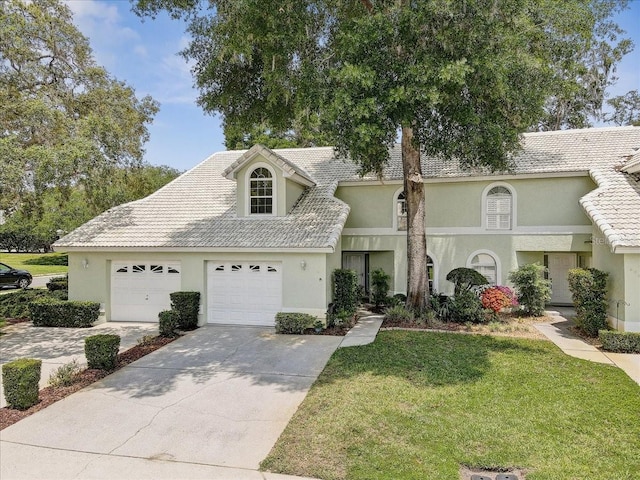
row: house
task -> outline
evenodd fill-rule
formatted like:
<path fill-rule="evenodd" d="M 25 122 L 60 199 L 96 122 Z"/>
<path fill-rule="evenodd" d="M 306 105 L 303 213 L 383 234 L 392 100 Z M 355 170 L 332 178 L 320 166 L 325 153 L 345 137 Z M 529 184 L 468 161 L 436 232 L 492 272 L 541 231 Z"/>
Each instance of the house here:
<path fill-rule="evenodd" d="M 356 270 L 362 288 L 369 289 L 369 272 L 379 267 L 391 275 L 392 294 L 406 292 L 406 217 L 399 146 L 393 149 L 382 179 L 373 176 L 359 177 L 355 165 L 335 157 L 333 148 L 271 149 L 257 145 L 248 150 L 218 152 L 147 198 L 113 208 L 57 241 L 54 248 L 69 252 L 69 298 L 100 301 L 106 320 L 156 321 L 158 311 L 169 307 L 168 293 L 179 290 L 201 291 L 201 323 L 272 325 L 277 311 L 300 311 L 323 317 L 332 297 L 331 274 L 336 267 Z M 575 266 L 593 266 L 610 273 L 610 320 L 619 330 L 640 331 L 640 127 L 622 127 L 524 134 L 522 151 L 515 155 L 513 170 L 501 173 L 461 170 L 455 162 L 423 158 L 427 215 L 428 272 L 432 291 L 451 293 L 454 286 L 444 279 L 451 269 L 465 265 L 481 272 L 494 284 L 508 284 L 508 273 L 524 263 L 540 262 L 548 267 L 553 286 L 552 304 L 571 304 L 566 272 Z"/>

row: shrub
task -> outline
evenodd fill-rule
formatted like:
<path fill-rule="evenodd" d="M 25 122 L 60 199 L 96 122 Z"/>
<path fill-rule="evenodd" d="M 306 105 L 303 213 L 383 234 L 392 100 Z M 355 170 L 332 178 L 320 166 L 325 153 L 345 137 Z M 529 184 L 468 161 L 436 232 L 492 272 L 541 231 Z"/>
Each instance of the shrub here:
<path fill-rule="evenodd" d="M 38 402 L 39 384 L 41 373 L 41 360 L 27 358 L 23 358 L 7 363 L 2 366 L 2 376 L 5 398 L 9 407 L 15 409 L 24 410 L 34 405 Z"/>
<path fill-rule="evenodd" d="M 63 387 L 73 385 L 78 375 L 82 370 L 81 366 L 75 358 L 70 362 L 62 365 L 49 375 L 48 386 L 59 387 Z"/>
<path fill-rule="evenodd" d="M 600 330 L 599 333 L 599 340 L 601 341 L 603 349 L 607 351 L 622 353 L 631 353 L 640 354 L 640 333 Z"/>
<path fill-rule="evenodd" d="M 307 313 L 283 312 L 276 313 L 275 322 L 275 327 L 276 333 L 285 334 L 302 334 L 304 330 L 314 325 L 317 318 Z"/>
<path fill-rule="evenodd" d="M 181 330 L 195 330 L 198 326 L 198 315 L 200 300 L 200 292 L 194 291 L 182 291 L 170 293 L 171 305 L 172 309 L 178 313 L 178 325 Z"/>
<path fill-rule="evenodd" d="M 51 292 L 61 290 L 68 290 L 68 277 L 64 276 L 59 277 L 54 277 L 49 280 L 46 285 L 47 289 Z"/>
<path fill-rule="evenodd" d="M 481 294 L 480 298 L 483 307 L 491 310 L 495 313 L 499 312 L 503 309 L 519 305 L 518 304 L 516 297 L 513 291 L 509 287 L 503 286 L 496 286 L 485 289 Z"/>
<path fill-rule="evenodd" d="M 68 299 L 68 290 L 57 290 L 50 292 L 50 298 L 57 299 L 55 300 L 67 301 Z"/>
<path fill-rule="evenodd" d="M 572 293 L 572 297 L 576 311 L 576 325 L 586 334 L 591 337 L 597 337 L 599 330 L 607 329 L 607 309 L 608 305 L 606 300 L 607 290 L 606 286 L 608 274 L 594 268 L 584 269 L 579 268 L 570 270 L 568 275 L 569 287 Z"/>
<path fill-rule="evenodd" d="M 377 308 L 385 304 L 387 300 L 387 296 L 389 289 L 389 284 L 391 277 L 380 268 L 377 268 L 371 272 L 372 291 L 373 302 Z"/>
<path fill-rule="evenodd" d="M 448 315 L 448 319 L 460 323 L 464 323 L 468 322 L 473 323 L 482 323 L 485 319 L 481 301 L 475 293 L 469 290 L 463 290 L 458 294 L 453 296 L 447 301 Z"/>
<path fill-rule="evenodd" d="M 447 275 L 445 279 L 455 284 L 454 296 L 465 290 L 468 290 L 476 286 L 485 285 L 489 283 L 485 277 L 474 269 L 461 267 L 452 270 Z"/>
<path fill-rule="evenodd" d="M 546 268 L 538 263 L 521 265 L 517 270 L 510 272 L 509 279 L 514 285 L 518 295 L 517 299 L 526 314 L 533 316 L 543 316 L 545 305 L 550 299 L 551 295 L 550 281 L 543 278 Z"/>
<path fill-rule="evenodd" d="M 337 269 L 333 271 L 334 291 L 334 307 L 336 312 L 343 311 L 354 313 L 356 310 L 358 303 L 358 281 L 356 271 L 345 269 Z"/>
<path fill-rule="evenodd" d="M 49 297 L 35 300 L 29 304 L 30 316 L 34 326 L 86 328 L 93 326 L 93 323 L 98 320 L 100 310 L 100 306 L 98 302 L 77 301 L 63 301 L 54 299 Z"/>
<path fill-rule="evenodd" d="M 29 303 L 36 299 L 50 297 L 51 295 L 45 290 L 29 289 L 31 290 L 21 290 L 0 296 L 0 317 L 11 318 L 30 318 Z"/>
<path fill-rule="evenodd" d="M 414 322 L 414 315 L 412 311 L 408 309 L 403 305 L 398 305 L 385 309 L 384 321 L 393 324 L 408 324 Z"/>
<path fill-rule="evenodd" d="M 172 338 L 178 336 L 176 331 L 179 325 L 179 315 L 177 311 L 173 310 L 165 310 L 158 313 L 159 320 L 159 334 L 161 337 Z"/>
<path fill-rule="evenodd" d="M 56 255 L 48 255 L 40 256 L 30 259 L 25 260 L 22 264 L 29 265 L 53 265 L 68 266 L 68 254 L 58 254 Z"/>
<path fill-rule="evenodd" d="M 116 366 L 118 352 L 120 344 L 120 336 L 111 334 L 100 334 L 91 336 L 85 338 L 85 355 L 90 369 L 113 370 Z"/>

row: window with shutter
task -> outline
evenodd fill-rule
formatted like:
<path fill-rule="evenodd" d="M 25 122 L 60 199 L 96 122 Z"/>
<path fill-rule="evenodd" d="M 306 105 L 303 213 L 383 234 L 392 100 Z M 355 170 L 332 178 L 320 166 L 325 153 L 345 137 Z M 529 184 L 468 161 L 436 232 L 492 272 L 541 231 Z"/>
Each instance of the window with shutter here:
<path fill-rule="evenodd" d="M 489 230 L 510 230 L 512 227 L 512 194 L 508 188 L 501 186 L 496 186 L 489 191 L 486 198 L 486 228 Z"/>

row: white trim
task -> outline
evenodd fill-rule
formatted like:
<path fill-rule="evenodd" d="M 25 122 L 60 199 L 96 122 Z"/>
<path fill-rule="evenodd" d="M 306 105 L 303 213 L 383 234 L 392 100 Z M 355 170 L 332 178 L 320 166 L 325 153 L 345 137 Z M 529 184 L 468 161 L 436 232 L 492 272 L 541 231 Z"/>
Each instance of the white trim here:
<path fill-rule="evenodd" d="M 515 188 L 509 183 L 499 181 L 497 182 L 493 182 L 485 187 L 482 193 L 481 227 L 486 230 L 493 232 L 497 231 L 510 232 L 517 229 L 517 196 Z M 487 225 L 487 221 L 488 195 L 490 191 L 497 187 L 502 187 L 507 189 L 511 195 L 510 228 L 506 229 L 502 228 L 489 229 Z"/>
<path fill-rule="evenodd" d="M 116 253 L 122 252 L 157 253 L 175 252 L 184 253 L 190 252 L 213 253 L 289 253 L 334 253 L 336 248 L 330 247 L 308 248 L 288 248 L 284 247 L 272 248 L 252 248 L 230 247 L 188 247 L 137 246 L 133 247 L 61 247 L 55 251 L 68 252 Z"/>
<path fill-rule="evenodd" d="M 613 248 L 613 253 L 618 254 L 640 254 L 640 247 L 629 247 L 617 246 Z"/>
<path fill-rule="evenodd" d="M 592 225 L 560 225 L 558 226 L 521 226 L 513 230 L 488 230 L 478 227 L 427 227 L 426 232 L 427 236 L 446 236 L 469 235 L 513 235 L 517 236 L 524 235 L 555 235 L 592 234 Z M 406 236 L 407 231 L 397 231 L 392 228 L 384 228 L 344 228 L 342 234 L 344 236 Z"/>
<path fill-rule="evenodd" d="M 394 232 L 400 232 L 406 235 L 406 230 L 398 230 L 398 225 L 397 204 L 399 195 L 404 192 L 404 186 L 400 187 L 394 194 L 393 199 L 393 209 L 392 213 L 393 219 L 392 228 Z M 406 202 L 406 194 L 405 196 L 405 204 Z"/>
<path fill-rule="evenodd" d="M 463 176 L 439 177 L 429 177 L 423 178 L 423 183 L 445 183 L 499 181 L 508 181 L 526 179 L 560 178 L 573 177 L 589 177 L 589 169 L 580 170 L 553 172 L 527 173 L 509 174 L 483 175 L 474 176 L 470 174 Z M 353 180 L 339 181 L 337 186 L 344 187 L 370 186 L 391 185 L 403 185 L 404 181 L 401 179 L 388 179 L 382 180 Z"/>
<path fill-rule="evenodd" d="M 273 165 L 265 162 L 256 162 L 249 167 L 246 171 L 245 176 L 245 216 L 248 218 L 265 218 L 277 216 L 278 205 L 277 200 L 277 177 Z M 262 214 L 250 213 L 251 203 L 251 175 L 257 168 L 265 168 L 271 173 L 272 191 L 272 211 L 270 214 L 266 213 Z"/>
<path fill-rule="evenodd" d="M 480 249 L 475 251 L 468 256 L 466 263 L 466 268 L 473 268 L 471 261 L 477 255 L 481 254 L 485 254 L 490 256 L 494 259 L 496 266 L 496 285 L 502 285 L 502 270 L 500 258 L 498 256 L 495 252 L 488 250 L 484 249 Z"/>

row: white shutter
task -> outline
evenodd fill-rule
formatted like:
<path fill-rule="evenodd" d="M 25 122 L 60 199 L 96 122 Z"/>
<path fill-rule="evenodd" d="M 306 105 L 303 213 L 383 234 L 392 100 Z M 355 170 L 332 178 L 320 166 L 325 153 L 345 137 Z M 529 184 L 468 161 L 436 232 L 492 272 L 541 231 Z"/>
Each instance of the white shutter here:
<path fill-rule="evenodd" d="M 487 197 L 487 224 L 486 228 L 492 230 L 507 230 L 511 229 L 511 208 L 512 204 L 510 195 L 497 194 L 499 195 L 492 195 Z"/>

